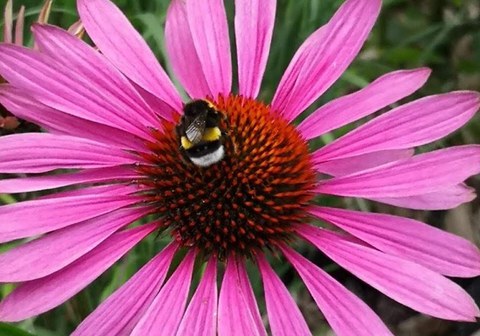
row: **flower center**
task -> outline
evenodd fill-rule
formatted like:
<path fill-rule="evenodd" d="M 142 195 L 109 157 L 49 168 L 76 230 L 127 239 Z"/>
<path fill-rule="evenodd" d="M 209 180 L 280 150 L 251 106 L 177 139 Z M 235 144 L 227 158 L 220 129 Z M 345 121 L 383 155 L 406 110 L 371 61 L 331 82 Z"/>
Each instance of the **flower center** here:
<path fill-rule="evenodd" d="M 293 231 L 292 224 L 305 217 L 305 209 L 313 196 L 312 190 L 315 183 L 315 175 L 311 162 L 307 144 L 293 126 L 271 111 L 270 107 L 251 99 L 232 95 L 226 98 L 220 97 L 212 105 L 224 115 L 217 124 L 223 133 L 222 137 L 223 155 L 218 161 L 205 167 L 195 164 L 185 152 L 179 132 L 180 115 L 178 123 L 164 123 L 162 132 L 153 132 L 157 141 L 148 144 L 151 153 L 141 154 L 150 164 L 137 167 L 142 177 L 139 182 L 149 190 L 146 194 L 149 202 L 153 204 L 166 227 L 170 229 L 174 238 L 184 246 L 196 246 L 207 254 L 216 254 L 220 259 L 231 253 L 250 256 L 260 249 L 269 248 L 290 238 Z"/>

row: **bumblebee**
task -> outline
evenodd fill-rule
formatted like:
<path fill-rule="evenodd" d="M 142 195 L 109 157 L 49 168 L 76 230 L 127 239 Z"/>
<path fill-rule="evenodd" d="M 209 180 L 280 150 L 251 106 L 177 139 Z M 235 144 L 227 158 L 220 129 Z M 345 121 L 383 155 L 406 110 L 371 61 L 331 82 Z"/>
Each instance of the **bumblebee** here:
<path fill-rule="evenodd" d="M 202 167 L 207 167 L 222 160 L 225 154 L 224 143 L 225 133 L 221 130 L 220 125 L 221 121 L 225 118 L 224 114 L 218 110 L 212 103 L 206 100 L 195 100 L 186 104 L 183 109 L 184 113 L 176 129 L 179 140 L 180 149 L 187 158 L 196 165 Z"/>

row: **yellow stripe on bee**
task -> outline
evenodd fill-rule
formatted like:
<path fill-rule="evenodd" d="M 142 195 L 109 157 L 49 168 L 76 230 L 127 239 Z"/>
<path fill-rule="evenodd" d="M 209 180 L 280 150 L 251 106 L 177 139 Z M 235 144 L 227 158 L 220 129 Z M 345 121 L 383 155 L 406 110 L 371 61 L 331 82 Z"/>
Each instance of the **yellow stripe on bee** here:
<path fill-rule="evenodd" d="M 204 133 L 202 137 L 202 141 L 207 142 L 212 142 L 220 139 L 221 135 L 221 130 L 217 127 L 213 127 L 211 128 L 207 128 Z M 193 143 L 188 140 L 186 136 L 182 136 L 181 139 L 181 145 L 186 151 L 194 146 Z"/>
<path fill-rule="evenodd" d="M 202 140 L 205 141 L 210 142 L 214 141 L 219 140 L 221 136 L 221 132 L 219 128 L 217 127 L 213 127 L 211 128 L 207 128 L 204 133 L 202 137 Z"/>
<path fill-rule="evenodd" d="M 186 150 L 190 149 L 193 145 L 185 136 L 182 136 L 181 139 L 181 143 L 182 147 Z"/>

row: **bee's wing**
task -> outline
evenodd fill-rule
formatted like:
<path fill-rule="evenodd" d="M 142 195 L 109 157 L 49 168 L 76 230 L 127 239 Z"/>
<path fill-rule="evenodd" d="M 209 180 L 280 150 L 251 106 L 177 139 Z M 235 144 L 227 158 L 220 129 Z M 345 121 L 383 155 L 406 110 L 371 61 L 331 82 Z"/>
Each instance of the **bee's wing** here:
<path fill-rule="evenodd" d="M 186 129 L 185 134 L 188 140 L 194 144 L 195 144 L 201 141 L 203 134 L 205 130 L 206 123 L 206 119 L 204 115 L 200 114 L 190 123 Z"/>

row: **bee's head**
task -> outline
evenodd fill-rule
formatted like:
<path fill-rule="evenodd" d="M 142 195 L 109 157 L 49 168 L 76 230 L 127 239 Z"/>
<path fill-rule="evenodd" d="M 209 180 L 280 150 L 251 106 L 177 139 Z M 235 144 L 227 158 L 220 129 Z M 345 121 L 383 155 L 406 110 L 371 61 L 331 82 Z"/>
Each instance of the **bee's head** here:
<path fill-rule="evenodd" d="M 214 104 L 206 100 L 193 100 L 195 101 L 190 102 L 185 105 L 183 110 L 184 114 L 187 118 L 190 117 L 195 117 L 199 115 L 200 114 L 207 112 L 215 112 L 216 110 Z"/>

